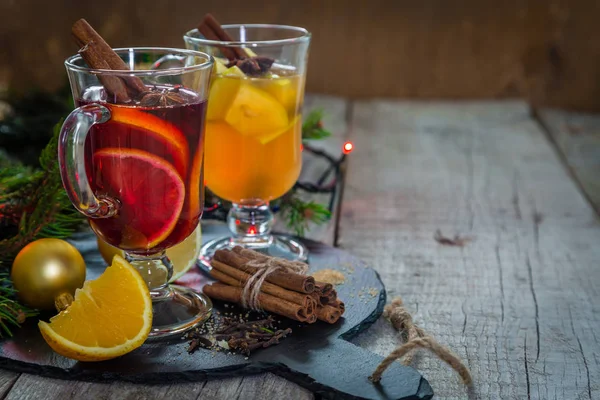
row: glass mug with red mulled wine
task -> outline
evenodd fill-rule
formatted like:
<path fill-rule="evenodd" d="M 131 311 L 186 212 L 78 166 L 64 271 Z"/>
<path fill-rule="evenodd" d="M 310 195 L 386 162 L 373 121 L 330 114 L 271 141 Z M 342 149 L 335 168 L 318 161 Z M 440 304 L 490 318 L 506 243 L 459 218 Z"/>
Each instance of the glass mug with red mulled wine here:
<path fill-rule="evenodd" d="M 206 296 L 189 289 L 168 284 L 173 268 L 164 251 L 181 242 L 193 232 L 199 223 L 203 207 L 203 172 L 206 102 L 213 62 L 209 55 L 192 50 L 151 48 L 127 48 L 114 51 L 126 66 L 125 70 L 91 68 L 85 57 L 85 46 L 78 54 L 67 59 L 65 63 L 77 108 L 65 120 L 60 134 L 59 159 L 63 183 L 74 206 L 87 217 L 94 232 L 106 242 L 125 251 L 126 257 L 138 270 L 149 286 L 153 300 L 153 325 L 150 338 L 162 338 L 181 334 L 208 316 L 212 307 Z M 174 56 L 180 61 L 176 66 L 155 68 L 155 62 Z M 115 61 L 110 54 L 102 54 L 110 62 Z"/>

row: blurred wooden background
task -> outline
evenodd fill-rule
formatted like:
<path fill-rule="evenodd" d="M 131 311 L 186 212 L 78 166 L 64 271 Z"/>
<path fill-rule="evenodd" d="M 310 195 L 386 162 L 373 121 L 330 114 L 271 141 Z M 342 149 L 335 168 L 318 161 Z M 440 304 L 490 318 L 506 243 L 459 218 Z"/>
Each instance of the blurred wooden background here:
<path fill-rule="evenodd" d="M 547 105 L 580 110 L 600 110 L 600 46 L 597 42 L 600 32 L 600 2 L 596 0 L 510 0 L 504 1 L 482 0 L 345 0 L 266 1 L 138 0 L 77 1 L 73 0 L 0 0 L 0 85 L 22 91 L 35 87 L 55 88 L 64 84 L 66 77 L 62 63 L 65 58 L 77 50 L 70 37 L 70 25 L 81 16 L 89 20 L 112 46 L 183 46 L 182 33 L 196 26 L 205 12 L 213 12 L 222 23 L 243 22 L 259 22 L 301 25 L 313 32 L 307 91 L 350 97 L 474 98 L 523 97 L 536 106 Z"/>

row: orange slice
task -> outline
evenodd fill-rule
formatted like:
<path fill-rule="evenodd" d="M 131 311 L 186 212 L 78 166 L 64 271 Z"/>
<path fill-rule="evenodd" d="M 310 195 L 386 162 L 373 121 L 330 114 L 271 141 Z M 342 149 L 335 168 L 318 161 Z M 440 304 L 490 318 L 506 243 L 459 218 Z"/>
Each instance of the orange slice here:
<path fill-rule="evenodd" d="M 249 84 L 244 83 L 239 88 L 225 116 L 225 121 L 243 135 L 255 135 L 280 131 L 288 126 L 289 122 L 288 114 L 283 106 L 270 94 Z"/>
<path fill-rule="evenodd" d="M 301 101 L 299 94 L 301 95 L 301 86 L 302 82 L 299 76 L 294 77 L 284 78 L 277 78 L 269 80 L 264 80 L 262 85 L 263 89 L 279 101 L 288 112 L 292 113 L 296 112 L 296 110 Z"/>
<path fill-rule="evenodd" d="M 105 194 L 120 201 L 119 213 L 113 218 L 99 219 L 93 220 L 93 227 L 105 237 L 120 237 L 120 242 L 114 244 L 125 250 L 141 250 L 154 248 L 172 233 L 179 219 L 184 204 L 185 194 L 184 183 L 173 166 L 162 158 L 140 150 L 107 148 L 97 151 L 93 156 L 98 175 L 93 178 L 96 193 Z"/>
<path fill-rule="evenodd" d="M 255 136 L 258 141 L 263 145 L 265 145 L 271 142 L 276 139 L 282 135 L 291 131 L 292 130 L 297 130 L 300 132 L 302 125 L 302 119 L 298 114 L 291 122 L 287 127 L 281 130 L 273 132 L 269 132 Z"/>
<path fill-rule="evenodd" d="M 76 291 L 74 301 L 66 310 L 51 318 L 49 324 L 41 320 L 38 325 L 43 337 L 54 351 L 66 357 L 82 361 L 101 361 L 121 356 L 141 346 L 148 337 L 152 323 L 152 303 L 148 287 L 137 271 L 120 256 L 115 256 L 112 265 L 96 280 L 86 281 L 82 289 Z"/>
<path fill-rule="evenodd" d="M 112 138 L 108 138 L 108 140 L 119 140 L 123 143 L 105 147 L 121 147 L 126 142 L 128 147 L 139 148 L 148 148 L 147 140 L 148 136 L 160 142 L 171 156 L 175 167 L 182 177 L 186 176 L 189 160 L 189 147 L 186 139 L 183 133 L 174 125 L 160 118 L 134 108 L 120 107 L 112 107 L 111 112 L 111 119 L 109 122 L 121 124 L 128 126 L 127 137 L 120 137 L 118 135 L 111 133 Z M 136 146 L 136 139 L 142 143 Z"/>
<path fill-rule="evenodd" d="M 236 94 L 241 84 L 241 79 L 237 78 L 230 78 L 219 76 L 213 78 L 209 94 L 209 99 L 207 109 L 207 115 L 206 117 L 208 121 L 219 120 L 224 118 L 232 101 Z"/>

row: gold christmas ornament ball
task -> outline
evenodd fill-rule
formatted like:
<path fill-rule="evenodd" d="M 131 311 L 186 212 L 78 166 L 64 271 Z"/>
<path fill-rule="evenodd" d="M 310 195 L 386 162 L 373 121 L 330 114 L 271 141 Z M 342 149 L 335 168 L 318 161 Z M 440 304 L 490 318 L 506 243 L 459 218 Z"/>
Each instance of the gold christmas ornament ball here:
<path fill-rule="evenodd" d="M 14 261 L 11 272 L 11 277 L 15 288 L 18 292 L 19 299 L 27 305 L 34 308 L 44 310 L 53 310 L 55 306 L 55 299 L 64 294 L 74 295 L 76 289 L 82 287 L 86 276 L 86 266 L 83 258 L 77 249 L 72 245 L 64 240 L 47 238 L 49 239 L 40 239 L 30 243 L 19 252 Z"/>

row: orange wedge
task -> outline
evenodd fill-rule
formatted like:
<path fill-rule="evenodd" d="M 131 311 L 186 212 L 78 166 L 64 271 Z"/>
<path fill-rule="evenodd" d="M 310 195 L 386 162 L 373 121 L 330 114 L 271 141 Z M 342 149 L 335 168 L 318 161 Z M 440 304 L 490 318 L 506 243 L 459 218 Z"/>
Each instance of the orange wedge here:
<path fill-rule="evenodd" d="M 40 321 L 38 325 L 42 335 L 51 348 L 60 355 L 81 361 L 100 361 L 119 357 L 141 346 L 149 335 L 152 323 L 152 303 L 148 287 L 137 271 L 125 260 L 118 255 L 113 258 L 112 265 L 96 280 L 86 281 L 82 289 L 76 291 L 74 302 L 65 310 L 50 319 L 50 323 Z"/>

